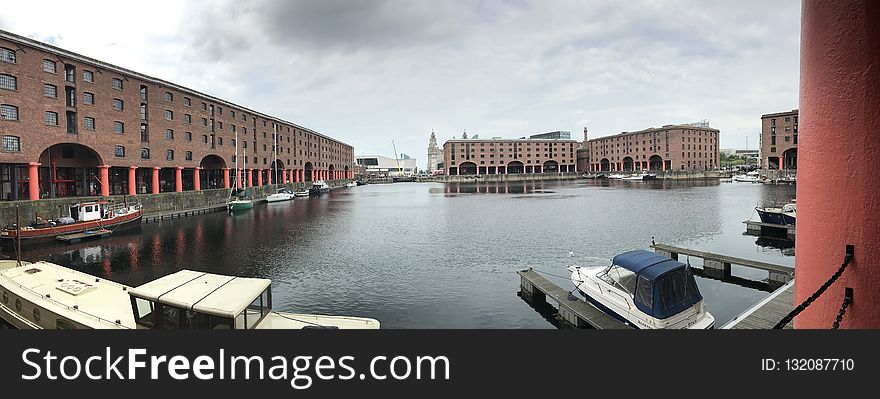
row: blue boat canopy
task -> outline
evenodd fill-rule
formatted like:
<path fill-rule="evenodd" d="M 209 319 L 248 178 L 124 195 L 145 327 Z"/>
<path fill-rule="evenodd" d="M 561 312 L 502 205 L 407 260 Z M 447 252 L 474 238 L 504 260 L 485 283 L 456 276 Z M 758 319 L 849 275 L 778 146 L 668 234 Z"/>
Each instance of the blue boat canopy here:
<path fill-rule="evenodd" d="M 637 277 L 637 281 L 634 296 L 634 303 L 639 310 L 658 319 L 664 319 L 679 313 L 691 307 L 703 299 L 696 284 L 693 274 L 686 265 L 670 258 L 657 255 L 649 251 L 641 250 L 634 250 L 617 255 L 612 260 L 613 264 L 633 272 Z"/>

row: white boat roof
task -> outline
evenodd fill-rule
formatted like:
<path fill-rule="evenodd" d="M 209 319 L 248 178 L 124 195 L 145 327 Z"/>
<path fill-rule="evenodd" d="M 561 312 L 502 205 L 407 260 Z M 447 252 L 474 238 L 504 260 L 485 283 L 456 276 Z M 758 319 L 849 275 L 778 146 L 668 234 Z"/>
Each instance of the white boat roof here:
<path fill-rule="evenodd" d="M 19 296 L 45 309 L 94 328 L 136 328 L 128 295 L 127 286 L 115 282 L 51 263 L 42 261 L 31 263 L 23 262 L 21 267 L 16 266 L 14 261 L 0 261 L 0 284 L 5 289 L 15 292 Z"/>
<path fill-rule="evenodd" d="M 242 311 L 270 285 L 271 281 L 266 279 L 238 277 L 186 270 L 182 270 L 177 272 L 146 283 L 129 291 L 131 295 L 157 302 L 195 311 L 225 317 L 233 318 Z"/>

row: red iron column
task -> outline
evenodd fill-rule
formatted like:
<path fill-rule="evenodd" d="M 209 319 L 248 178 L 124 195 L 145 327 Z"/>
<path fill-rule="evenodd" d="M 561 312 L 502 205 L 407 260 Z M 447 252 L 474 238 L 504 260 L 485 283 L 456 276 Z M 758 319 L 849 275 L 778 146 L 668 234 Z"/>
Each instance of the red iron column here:
<path fill-rule="evenodd" d="M 39 167 L 41 164 L 37 162 L 29 162 L 28 165 L 28 180 L 29 200 L 36 200 L 40 199 L 39 176 Z"/>
<path fill-rule="evenodd" d="M 153 167 L 152 176 L 152 194 L 159 194 L 160 192 L 159 174 L 160 168 L 158 167 Z"/>
<path fill-rule="evenodd" d="M 110 165 L 99 165 L 98 168 L 100 184 L 100 195 L 104 197 L 109 197 L 109 193 L 110 189 L 109 184 L 109 171 Z"/>
<path fill-rule="evenodd" d="M 175 170 L 175 192 L 181 192 L 183 191 L 182 187 L 182 173 L 183 167 L 176 167 Z"/>
<path fill-rule="evenodd" d="M 796 226 L 796 254 L 795 305 L 802 303 L 835 273 L 842 264 L 847 243 L 854 246 L 854 258 L 838 280 L 794 320 L 798 329 L 826 329 L 832 326 L 843 302 L 846 287 L 853 288 L 853 299 L 840 324 L 841 328 L 880 329 L 880 296 L 876 293 L 880 284 L 880 265 L 874 258 L 880 249 L 880 214 L 873 209 L 880 186 L 880 175 L 870 166 L 876 162 L 877 134 L 880 129 L 880 42 L 880 2 L 865 0 L 812 0 L 802 2 L 799 123 L 801 135 L 798 152 L 797 203 L 800 220 Z M 842 179 L 840 171 L 847 171 Z"/>
<path fill-rule="evenodd" d="M 136 184 L 136 174 L 137 166 L 130 166 L 128 174 L 128 195 L 137 195 Z"/>
<path fill-rule="evenodd" d="M 199 191 L 201 190 L 200 181 L 200 173 L 201 167 L 196 167 L 194 170 L 194 191 Z"/>

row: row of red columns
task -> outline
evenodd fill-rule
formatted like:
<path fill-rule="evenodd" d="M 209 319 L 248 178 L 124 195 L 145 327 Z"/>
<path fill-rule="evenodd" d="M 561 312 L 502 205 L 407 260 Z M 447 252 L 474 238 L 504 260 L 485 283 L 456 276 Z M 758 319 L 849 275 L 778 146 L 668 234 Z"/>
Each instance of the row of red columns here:
<path fill-rule="evenodd" d="M 610 163 L 611 171 L 622 171 L 622 163 Z M 650 166 L 649 165 L 649 161 L 639 161 L 642 165 L 642 170 L 649 170 Z M 592 165 L 592 171 L 601 171 L 601 164 L 597 163 Z M 666 171 L 666 164 L 663 160 L 661 163 L 662 171 Z M 638 165 L 638 163 L 634 163 L 634 165 Z M 616 169 L 612 168 L 616 165 Z"/>
<path fill-rule="evenodd" d="M 29 200 L 39 200 L 39 169 L 40 163 L 32 162 L 28 164 Z M 342 171 L 312 170 L 313 174 L 319 179 L 326 179 L 330 178 L 337 179 L 350 179 L 354 176 L 352 171 Z M 305 175 L 304 170 L 295 170 L 289 169 L 281 171 L 282 184 L 305 182 Z M 109 165 L 101 165 L 97 167 L 100 183 L 101 196 L 109 197 Z M 136 195 L 136 166 L 130 166 L 128 173 L 128 195 Z M 152 167 L 152 194 L 159 194 L 159 167 Z M 183 167 L 175 167 L 175 192 L 183 192 L 182 175 Z M 200 178 L 201 167 L 195 167 L 194 172 L 194 191 L 201 191 Z M 229 168 L 223 168 L 223 178 L 224 188 L 231 188 Z M 257 175 L 257 186 L 263 186 L 263 169 L 259 169 Z M 253 186 L 252 178 L 254 170 L 247 170 L 247 186 Z M 267 184 L 272 185 L 272 173 L 267 173 Z M 236 177 L 240 182 L 240 168 L 236 173 Z"/>

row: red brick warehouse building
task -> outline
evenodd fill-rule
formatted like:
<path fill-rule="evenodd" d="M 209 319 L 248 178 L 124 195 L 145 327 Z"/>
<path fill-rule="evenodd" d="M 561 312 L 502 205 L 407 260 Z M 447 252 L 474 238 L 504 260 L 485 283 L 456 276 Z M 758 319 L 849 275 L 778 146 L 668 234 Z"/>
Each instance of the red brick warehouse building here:
<path fill-rule="evenodd" d="M 610 136 L 588 139 L 585 128 L 585 141 L 582 148 L 578 150 L 578 158 L 579 172 L 654 170 L 652 171 L 700 171 L 717 169 L 719 165 L 720 151 L 718 146 L 719 130 L 700 124 L 686 124 L 684 125 L 667 125 L 660 128 L 651 128 L 634 132 L 625 132 Z"/>
<path fill-rule="evenodd" d="M 446 166 L 445 171 L 447 175 L 480 175 L 554 173 L 576 172 L 575 148 L 577 144 L 576 140 L 553 139 L 456 139 L 445 142 L 443 146 L 443 161 Z"/>
<path fill-rule="evenodd" d="M 353 178 L 353 147 L 309 129 L 203 93 L 0 30 L 0 198 L 7 200 L 99 195 L 155 193 L 230 187 L 237 175 L 241 186 Z M 273 157 L 273 132 L 277 132 L 278 159 Z M 234 170 L 236 146 L 239 154 L 238 171 Z"/>
<path fill-rule="evenodd" d="M 763 169 L 774 169 L 778 170 L 789 169 L 797 169 L 798 120 L 798 109 L 790 111 L 762 115 L 761 150 L 761 165 Z"/>

